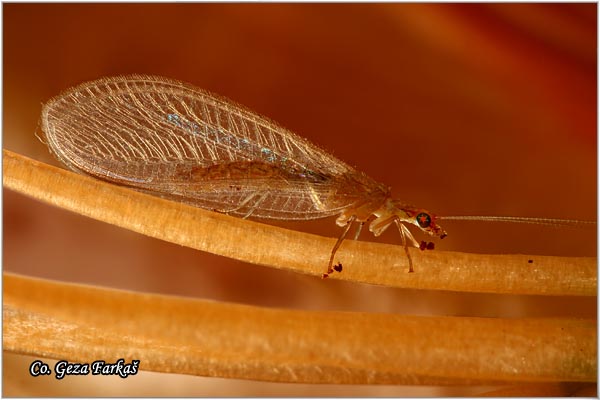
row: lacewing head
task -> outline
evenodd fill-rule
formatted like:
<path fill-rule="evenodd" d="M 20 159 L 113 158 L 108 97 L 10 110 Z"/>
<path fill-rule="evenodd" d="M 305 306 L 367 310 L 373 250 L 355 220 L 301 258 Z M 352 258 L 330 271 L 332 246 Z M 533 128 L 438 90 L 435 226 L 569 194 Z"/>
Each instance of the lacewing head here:
<path fill-rule="evenodd" d="M 384 205 L 378 210 L 373 213 L 377 218 L 371 224 L 369 228 L 374 235 L 378 236 L 392 223 L 394 219 L 399 219 L 400 222 L 412 224 L 417 227 L 422 231 L 432 236 L 443 238 L 447 236 L 445 230 L 437 224 L 435 215 L 424 209 L 404 204 L 398 200 L 388 199 Z"/>
<path fill-rule="evenodd" d="M 414 208 L 406 208 L 402 210 L 407 213 L 409 217 L 406 221 L 416 226 L 424 232 L 432 236 L 440 237 L 441 239 L 445 238 L 447 234 L 443 228 L 436 223 L 436 216 L 424 209 Z"/>
<path fill-rule="evenodd" d="M 423 209 L 419 209 L 413 212 L 413 219 L 411 223 L 419 227 L 423 231 L 431 235 L 432 236 L 436 236 L 442 239 L 448 235 L 436 222 L 436 216 Z"/>

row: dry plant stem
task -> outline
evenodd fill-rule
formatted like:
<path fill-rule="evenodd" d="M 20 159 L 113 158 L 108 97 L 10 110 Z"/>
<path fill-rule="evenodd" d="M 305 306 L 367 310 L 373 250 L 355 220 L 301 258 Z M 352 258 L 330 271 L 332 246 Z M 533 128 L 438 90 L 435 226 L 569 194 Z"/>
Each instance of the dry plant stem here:
<path fill-rule="evenodd" d="M 504 319 L 408 316 L 368 313 L 291 311 L 112 290 L 35 279 L 4 273 L 3 345 L 6 351 L 83 363 L 101 359 L 113 362 L 120 358 L 140 360 L 143 370 L 257 380 L 304 383 L 399 384 L 425 384 L 430 385 L 517 382 L 591 382 L 596 379 L 597 367 L 596 322 L 592 320 L 548 319 Z"/>
<path fill-rule="evenodd" d="M 150 236 L 196 249 L 248 262 L 320 276 L 327 265 L 335 240 L 220 214 L 151 196 L 44 164 L 4 150 L 4 185 L 8 188 L 65 209 Z M 402 246 L 388 245 L 346 240 L 335 257 L 344 264 L 343 274 L 331 274 L 331 278 L 396 287 L 476 292 L 555 295 L 572 295 L 595 296 L 597 291 L 596 258 L 513 255 L 487 255 L 434 251 L 422 252 L 416 249 L 410 249 L 416 272 L 408 274 L 408 260 Z M 536 259 L 534 264 L 527 263 L 530 258 Z"/>

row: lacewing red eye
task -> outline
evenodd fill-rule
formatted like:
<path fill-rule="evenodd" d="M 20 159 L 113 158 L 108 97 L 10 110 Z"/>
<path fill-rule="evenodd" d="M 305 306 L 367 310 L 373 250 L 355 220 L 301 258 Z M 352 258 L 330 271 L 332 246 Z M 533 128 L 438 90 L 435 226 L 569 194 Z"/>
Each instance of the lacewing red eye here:
<path fill-rule="evenodd" d="M 431 218 L 428 214 L 424 213 L 419 213 L 416 218 L 418 225 L 422 228 L 426 228 L 430 226 L 431 224 Z"/>
<path fill-rule="evenodd" d="M 159 77 L 134 75 L 101 79 L 77 86 L 50 100 L 42 109 L 42 127 L 48 147 L 55 157 L 70 169 L 149 193 L 195 206 L 243 217 L 289 220 L 307 220 L 338 215 L 337 225 L 345 227 L 330 255 L 325 277 L 333 271 L 333 259 L 354 221 L 360 223 L 358 233 L 364 223 L 369 223 L 369 230 L 377 236 L 394 223 L 398 226 L 407 257 L 409 270 L 414 270 L 407 245 L 420 246 L 404 224 L 412 224 L 428 229 L 436 217 L 421 211 L 415 219 L 411 217 L 418 209 L 391 199 L 388 187 L 377 182 L 304 139 L 271 121 L 235 103 L 185 83 Z M 447 234 L 438 226 L 425 232 L 443 238 Z M 341 262 L 335 269 L 341 271 Z"/>

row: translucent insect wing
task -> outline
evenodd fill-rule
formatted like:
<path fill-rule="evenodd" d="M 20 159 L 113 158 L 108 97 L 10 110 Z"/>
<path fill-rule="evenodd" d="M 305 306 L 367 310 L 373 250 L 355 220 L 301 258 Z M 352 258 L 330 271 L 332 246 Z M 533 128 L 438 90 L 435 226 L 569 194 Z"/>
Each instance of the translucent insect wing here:
<path fill-rule="evenodd" d="M 244 216 L 284 219 L 311 219 L 334 215 L 382 191 L 381 185 L 302 138 L 239 105 L 184 83 L 152 76 L 131 76 L 103 79 L 85 84 L 65 92 L 47 103 L 42 112 L 42 128 L 51 151 L 69 168 L 142 190 L 202 207 Z"/>

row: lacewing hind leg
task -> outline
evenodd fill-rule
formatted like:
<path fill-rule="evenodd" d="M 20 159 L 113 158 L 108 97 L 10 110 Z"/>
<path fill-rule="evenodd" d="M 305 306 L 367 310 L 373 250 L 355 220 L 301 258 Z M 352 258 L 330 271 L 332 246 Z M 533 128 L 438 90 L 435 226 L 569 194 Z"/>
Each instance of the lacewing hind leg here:
<path fill-rule="evenodd" d="M 333 266 L 333 262 L 335 255 L 341 244 L 346 237 L 352 224 L 356 220 L 356 216 L 352 216 L 347 222 L 347 224 L 342 233 L 338 239 L 332 250 L 329 261 L 328 266 L 326 272 L 322 276 L 323 279 L 326 278 L 334 271 Z"/>

